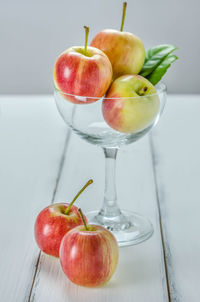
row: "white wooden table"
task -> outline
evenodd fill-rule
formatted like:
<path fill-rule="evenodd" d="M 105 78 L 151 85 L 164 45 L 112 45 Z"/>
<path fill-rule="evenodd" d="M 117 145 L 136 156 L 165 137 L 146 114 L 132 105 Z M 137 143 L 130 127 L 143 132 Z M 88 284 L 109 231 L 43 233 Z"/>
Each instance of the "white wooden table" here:
<path fill-rule="evenodd" d="M 120 249 L 120 259 L 117 271 L 111 281 L 103 288 L 91 289 L 79 287 L 69 282 L 60 268 L 59 260 L 40 253 L 34 240 L 33 227 L 37 213 L 44 207 L 53 202 L 70 201 L 74 195 L 91 176 L 95 182 L 82 196 L 78 202 L 84 211 L 96 209 L 101 206 L 104 186 L 104 158 L 101 149 L 85 142 L 70 132 L 58 114 L 52 96 L 1 96 L 0 101 L 1 114 L 0 119 L 0 302 L 19 302 L 23 301 L 40 302 L 115 302 L 119 301 L 156 302 L 170 301 L 200 302 L 200 137 L 200 96 L 184 96 L 169 96 L 165 111 L 157 127 L 148 135 L 139 141 L 120 150 L 117 163 L 117 178 L 119 202 L 122 207 L 142 213 L 151 219 L 155 229 L 153 238 L 140 245 Z"/>

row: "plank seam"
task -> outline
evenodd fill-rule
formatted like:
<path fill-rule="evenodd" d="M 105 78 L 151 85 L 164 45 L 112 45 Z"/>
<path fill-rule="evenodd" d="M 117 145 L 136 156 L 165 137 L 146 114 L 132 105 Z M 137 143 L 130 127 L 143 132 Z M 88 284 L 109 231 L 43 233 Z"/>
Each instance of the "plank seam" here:
<path fill-rule="evenodd" d="M 61 176 L 63 169 L 66 156 L 67 146 L 68 148 L 70 138 L 71 136 L 71 130 L 68 130 L 66 137 L 66 138 L 63 150 L 62 156 L 60 162 L 58 173 L 55 186 L 52 197 L 51 205 L 52 204 L 54 203 L 57 190 Z"/>
<path fill-rule="evenodd" d="M 29 302 L 31 298 L 33 287 L 35 282 L 36 276 L 38 270 L 41 254 L 41 250 L 38 255 L 37 260 L 35 267 L 35 269 L 32 282 L 29 294 L 28 299 L 27 301 Z"/>
<path fill-rule="evenodd" d="M 163 229 L 162 216 L 161 211 L 159 194 L 158 189 L 158 184 L 156 174 L 156 170 L 155 166 L 156 164 L 154 148 L 153 143 L 152 134 L 150 134 L 149 137 L 150 145 L 150 149 L 152 161 L 153 171 L 153 175 L 155 186 L 156 194 L 156 198 L 158 213 L 159 224 L 161 237 L 161 241 L 163 254 L 164 266 L 166 281 L 168 296 L 168 301 L 171 302 L 172 302 L 170 286 L 169 277 L 168 267 L 167 260 L 167 256 L 165 242 Z"/>
<path fill-rule="evenodd" d="M 61 157 L 57 175 L 55 185 L 52 196 L 51 203 L 52 204 L 54 203 L 57 190 L 61 176 L 64 165 L 65 160 L 66 156 L 67 148 L 68 147 L 71 135 L 71 130 L 69 129 L 68 128 L 67 133 L 65 140 L 63 151 Z M 36 263 L 35 270 L 31 286 L 30 291 L 27 302 L 34 302 L 34 299 L 35 295 L 33 292 L 33 290 L 35 283 L 38 270 L 41 256 L 41 250 L 38 255 L 37 261 Z M 32 297 L 32 301 L 31 299 Z"/>
<path fill-rule="evenodd" d="M 155 149 L 153 141 L 153 136 L 151 133 L 149 137 L 150 141 L 150 146 L 152 157 L 153 166 L 153 170 L 156 187 L 157 205 L 158 207 L 159 217 L 161 236 L 162 243 L 163 249 L 164 263 L 166 276 L 167 284 L 167 288 L 170 302 L 177 302 L 182 301 L 182 298 L 180 293 L 177 288 L 177 285 L 174 278 L 173 266 L 172 263 L 171 252 L 168 239 L 167 232 L 165 225 L 165 221 L 162 217 L 162 213 L 164 210 L 164 206 L 161 207 L 160 199 L 159 194 L 157 177 L 156 168 L 156 160 Z"/>

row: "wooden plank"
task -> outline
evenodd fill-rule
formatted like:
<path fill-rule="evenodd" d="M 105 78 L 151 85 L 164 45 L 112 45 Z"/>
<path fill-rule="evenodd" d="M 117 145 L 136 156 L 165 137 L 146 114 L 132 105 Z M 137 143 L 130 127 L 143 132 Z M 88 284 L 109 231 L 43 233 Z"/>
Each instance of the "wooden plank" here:
<path fill-rule="evenodd" d="M 154 224 L 155 232 L 152 238 L 143 244 L 127 248 L 120 248 L 120 259 L 117 271 L 113 278 L 108 285 L 102 288 L 92 289 L 77 286 L 68 281 L 60 267 L 59 260 L 42 254 L 34 284 L 30 301 L 32 302 L 57 301 L 61 302 L 74 301 L 94 301 L 116 301 L 139 301 L 152 301 L 156 302 L 168 301 L 168 296 L 166 284 L 165 274 L 157 208 L 151 156 L 148 137 L 137 143 L 122 149 L 119 154 L 117 164 L 117 179 L 118 195 L 121 207 L 123 208 L 137 211 L 149 217 Z M 102 149 L 84 142 L 73 133 L 66 156 L 64 167 L 55 197 L 55 201 L 70 201 L 74 195 L 87 180 L 92 177 L 95 183 L 83 194 L 78 203 L 84 211 L 92 210 L 100 208 L 103 199 L 104 181 L 104 159 Z"/>
<path fill-rule="evenodd" d="M 0 101 L 1 112 L 0 121 L 0 209 L 1 216 L 0 223 L 0 236 L 1 240 L 0 257 L 0 300 L 12 302 L 21 301 L 28 301 L 29 296 L 38 256 L 38 249 L 34 240 L 33 227 L 36 216 L 43 207 L 51 202 L 56 182 L 56 178 L 60 168 L 60 161 L 63 150 L 66 137 L 66 128 L 59 116 L 52 97 L 32 96 L 22 96 L 14 97 L 1 96 Z"/>
<path fill-rule="evenodd" d="M 173 96 L 169 98 L 165 113 L 160 124 L 153 133 L 152 140 L 152 146 L 155 165 L 155 169 L 162 222 L 163 234 L 169 283 L 170 295 L 171 301 L 191 302 L 198 302 L 200 299 L 200 289 L 199 285 L 200 275 L 200 242 L 199 238 L 200 222 L 199 216 L 200 206 L 200 192 L 199 188 L 200 172 L 200 142 L 199 138 L 200 120 L 200 96 Z"/>

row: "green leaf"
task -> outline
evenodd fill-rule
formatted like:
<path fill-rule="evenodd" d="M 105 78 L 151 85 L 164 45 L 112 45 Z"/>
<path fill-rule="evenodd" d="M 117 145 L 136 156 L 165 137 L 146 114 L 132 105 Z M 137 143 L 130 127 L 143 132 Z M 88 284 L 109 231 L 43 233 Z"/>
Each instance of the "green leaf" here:
<path fill-rule="evenodd" d="M 153 72 L 146 77 L 153 85 L 155 85 L 159 82 L 166 72 L 173 62 L 177 60 L 179 58 L 176 55 L 170 54 L 166 57 L 165 57 L 163 61 L 155 68 Z"/>
<path fill-rule="evenodd" d="M 177 49 L 175 46 L 171 45 L 163 44 L 165 45 L 159 45 L 152 48 L 146 51 L 146 56 L 144 64 L 140 73 L 141 76 L 146 77 L 152 73 L 161 63 L 167 56 L 175 50 Z"/>

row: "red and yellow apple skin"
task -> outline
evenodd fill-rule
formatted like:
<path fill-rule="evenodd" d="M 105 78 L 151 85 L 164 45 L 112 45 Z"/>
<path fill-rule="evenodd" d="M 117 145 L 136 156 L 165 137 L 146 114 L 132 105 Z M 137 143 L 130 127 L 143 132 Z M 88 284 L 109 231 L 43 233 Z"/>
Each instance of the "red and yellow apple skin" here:
<path fill-rule="evenodd" d="M 63 239 L 61 243 L 60 250 L 60 259 L 63 270 L 67 277 L 74 283 L 78 285 L 89 287 L 94 287 L 101 286 L 108 282 L 114 273 L 117 267 L 119 254 L 117 242 L 115 238 L 111 232 L 104 228 L 100 226 L 96 225 L 88 225 L 89 230 L 87 232 L 84 226 L 79 226 L 75 228 L 66 234 Z"/>
<path fill-rule="evenodd" d="M 159 111 L 160 104 L 158 95 L 156 93 L 156 89 L 148 80 L 143 77 L 139 75 L 125 75 L 118 78 L 113 82 L 106 95 L 108 99 L 104 99 L 102 103 L 102 112 L 105 120 L 109 126 L 118 131 L 124 133 L 132 133 L 137 132 L 142 130 L 151 124 L 157 115 Z"/>
<path fill-rule="evenodd" d="M 35 239 L 39 247 L 44 253 L 57 257 L 59 257 L 59 252 L 60 244 L 65 234 L 73 228 L 79 225 L 82 225 L 83 223 L 79 213 L 77 207 L 73 205 L 70 210 L 68 214 L 64 214 L 64 212 L 69 205 L 68 203 L 56 203 L 45 208 L 39 213 L 36 219 L 35 225 L 34 227 Z"/>
<path fill-rule="evenodd" d="M 74 103 L 79 104 L 83 104 L 90 103 L 96 101 L 103 96 L 109 87 L 112 79 L 112 67 L 110 62 L 107 56 L 100 50 L 96 48 L 92 47 L 87 47 L 87 52 L 85 56 L 84 47 L 80 46 L 76 46 L 68 49 L 63 52 L 57 59 L 54 66 L 54 83 L 57 89 L 63 92 L 63 96 L 68 100 Z M 67 94 L 90 97 L 81 99 L 71 96 L 67 95 Z"/>
<path fill-rule="evenodd" d="M 107 29 L 98 33 L 91 42 L 91 46 L 98 48 L 104 52 L 108 57 L 112 65 L 113 69 L 113 80 L 122 75 L 129 74 L 138 74 L 142 68 L 145 58 L 145 51 L 143 43 L 139 38 L 131 33 L 127 32 L 119 31 L 111 29 Z"/>

